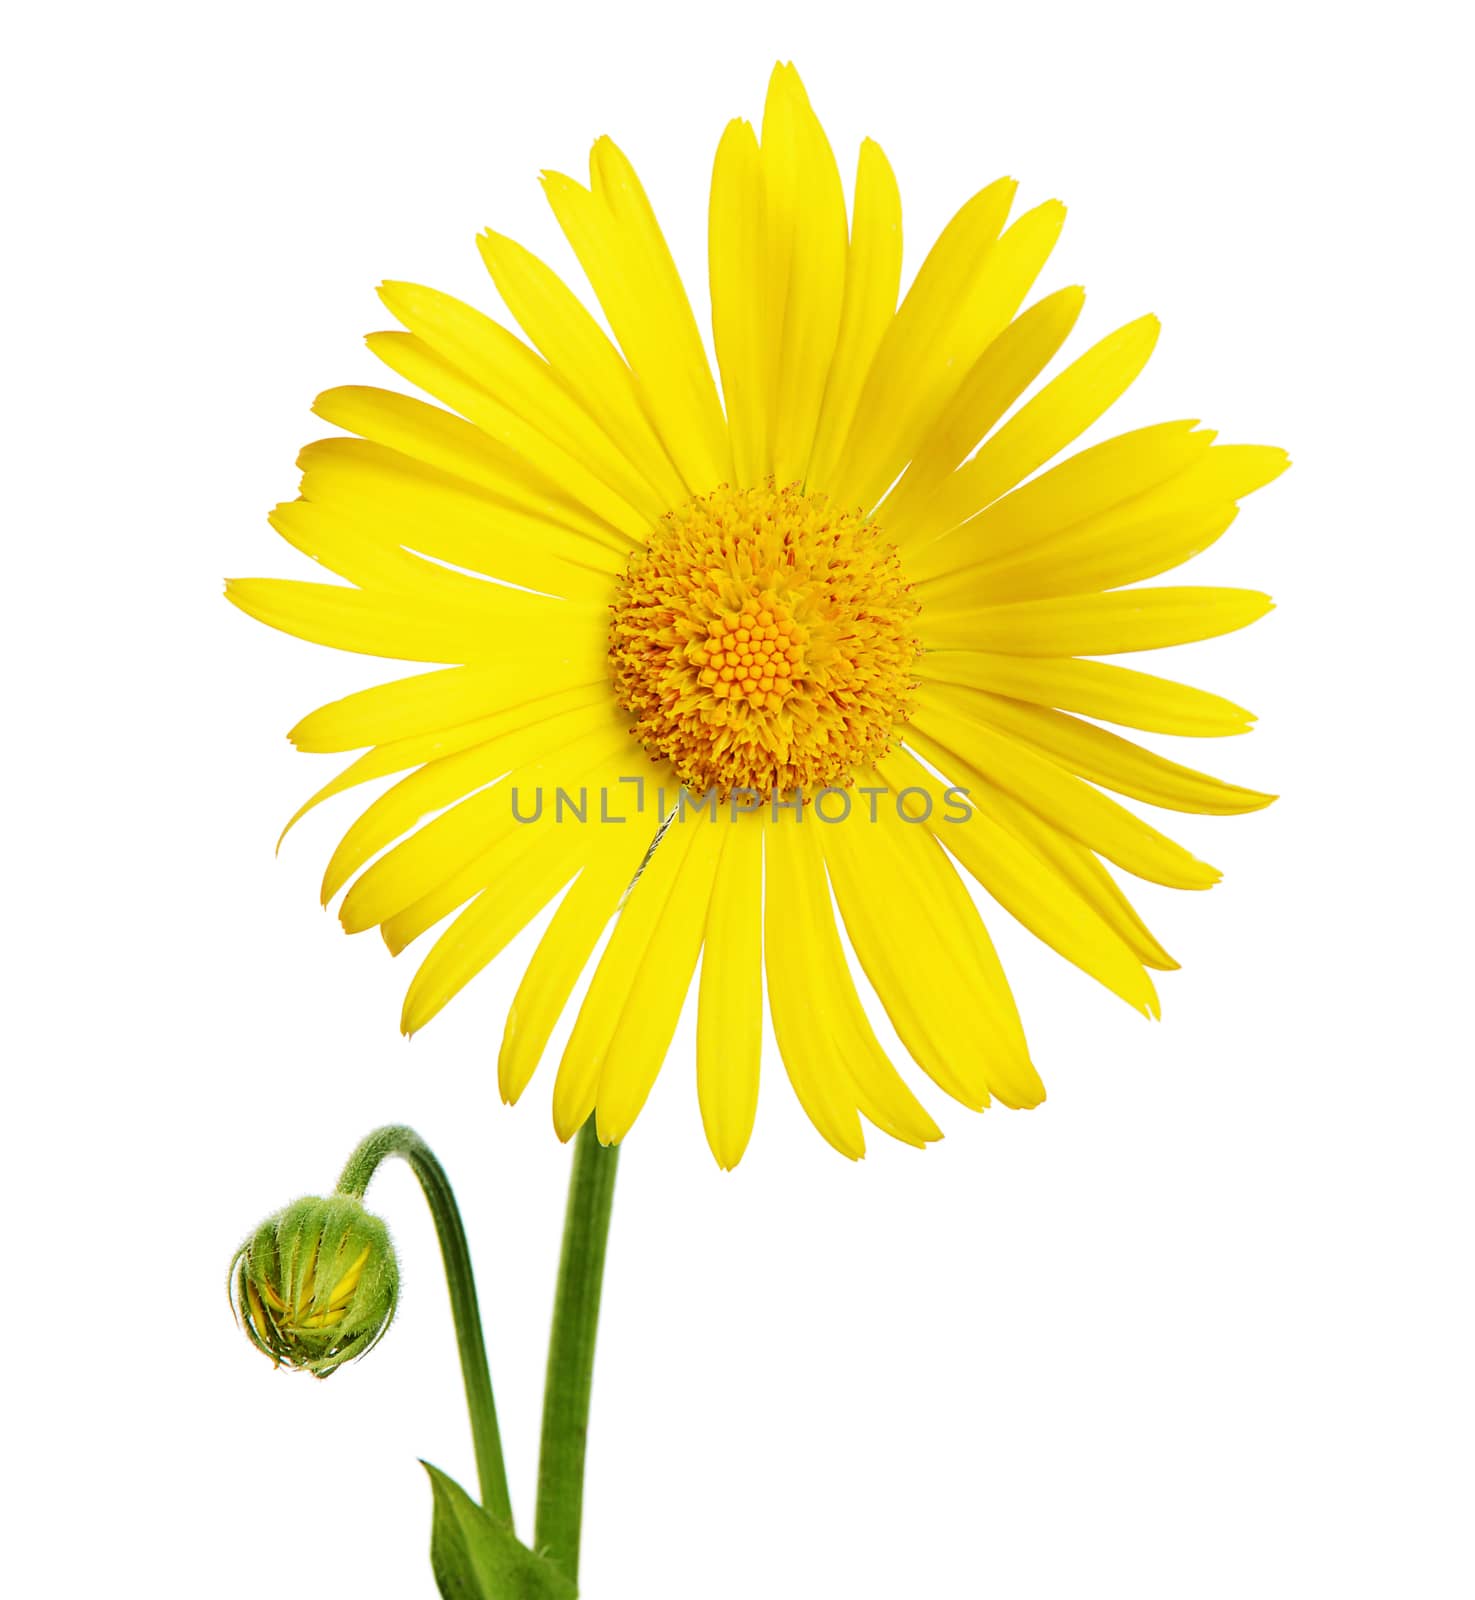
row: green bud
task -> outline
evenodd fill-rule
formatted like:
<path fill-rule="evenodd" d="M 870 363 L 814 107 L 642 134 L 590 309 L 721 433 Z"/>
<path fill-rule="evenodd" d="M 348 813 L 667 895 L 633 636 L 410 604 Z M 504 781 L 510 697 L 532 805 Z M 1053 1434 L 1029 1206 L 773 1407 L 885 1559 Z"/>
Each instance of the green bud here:
<path fill-rule="evenodd" d="M 351 1196 L 335 1195 L 329 1198 L 305 1197 L 264 1221 L 238 1250 L 231 1264 L 232 1294 L 240 1320 L 252 1342 L 278 1365 L 287 1365 L 325 1378 L 344 1362 L 367 1353 L 388 1328 L 397 1303 L 398 1267 L 386 1226 Z"/>

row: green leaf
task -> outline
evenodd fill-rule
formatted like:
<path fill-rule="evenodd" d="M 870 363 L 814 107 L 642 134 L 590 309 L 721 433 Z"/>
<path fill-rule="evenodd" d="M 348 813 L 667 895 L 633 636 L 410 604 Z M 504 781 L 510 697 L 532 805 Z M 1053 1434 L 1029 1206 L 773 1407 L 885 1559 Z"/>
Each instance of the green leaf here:
<path fill-rule="evenodd" d="M 430 1464 L 422 1461 L 430 1478 L 434 1499 L 431 1553 L 432 1570 L 443 1600 L 576 1600 L 577 1588 L 560 1570 L 521 1543 L 509 1527 L 475 1502 L 458 1484 Z"/>

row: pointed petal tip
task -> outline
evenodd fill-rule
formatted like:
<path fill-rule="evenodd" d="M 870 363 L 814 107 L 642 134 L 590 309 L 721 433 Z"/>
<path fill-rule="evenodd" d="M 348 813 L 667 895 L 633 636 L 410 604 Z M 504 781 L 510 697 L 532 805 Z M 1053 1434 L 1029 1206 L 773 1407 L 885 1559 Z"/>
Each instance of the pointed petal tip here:
<path fill-rule="evenodd" d="M 1256 488 L 1266 486 L 1280 476 L 1294 464 L 1287 450 L 1282 447 L 1267 445 L 1256 447 L 1266 463 L 1265 474 L 1256 484 Z"/>
<path fill-rule="evenodd" d="M 561 1065 L 559 1077 L 555 1078 L 551 1111 L 555 1134 L 561 1143 L 568 1143 L 593 1113 L 593 1107 L 583 1100 L 571 1101 L 569 1081 Z"/>
<path fill-rule="evenodd" d="M 1001 1103 L 1013 1110 L 1030 1111 L 1036 1109 L 1046 1101 L 1046 1091 L 1036 1072 L 1036 1088 L 1026 1094 L 1021 1093 L 1008 1100 L 1004 1099 L 1002 1094 L 996 1095 Z M 1031 1062 L 1031 1070 L 1034 1070 Z"/>
<path fill-rule="evenodd" d="M 502 1098 L 502 1103 L 510 1108 L 518 1105 L 530 1082 L 533 1073 L 529 1071 L 523 1074 L 520 1082 L 510 1082 L 505 1085 L 499 1084 L 499 1092 Z"/>
<path fill-rule="evenodd" d="M 520 248 L 513 239 L 487 226 L 476 236 L 476 245 L 486 267 L 494 274 L 509 256 L 514 256 Z"/>
<path fill-rule="evenodd" d="M 708 1147 L 719 1170 L 726 1172 L 734 1171 L 742 1161 L 750 1140 L 751 1130 L 738 1139 L 729 1134 L 719 1133 L 715 1135 L 704 1128 L 707 1135 Z"/>

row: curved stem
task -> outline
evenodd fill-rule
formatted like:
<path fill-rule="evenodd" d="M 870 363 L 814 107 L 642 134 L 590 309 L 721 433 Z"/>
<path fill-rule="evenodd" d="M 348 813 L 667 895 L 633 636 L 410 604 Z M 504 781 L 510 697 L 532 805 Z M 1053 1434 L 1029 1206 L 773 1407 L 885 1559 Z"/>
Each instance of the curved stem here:
<path fill-rule="evenodd" d="M 472 1434 L 483 1507 L 512 1527 L 511 1506 L 473 1273 L 463 1224 L 448 1177 L 426 1143 L 409 1127 L 391 1125 L 379 1129 L 367 1136 L 350 1156 L 338 1184 L 338 1193 L 361 1200 L 378 1166 L 388 1157 L 396 1155 L 411 1165 L 432 1213 L 445 1269 Z"/>
<path fill-rule="evenodd" d="M 592 1116 L 576 1137 L 550 1343 L 542 1425 L 536 1517 L 535 1546 L 576 1583 L 579 1557 L 585 1456 L 597 1322 L 619 1147 L 600 1145 Z"/>

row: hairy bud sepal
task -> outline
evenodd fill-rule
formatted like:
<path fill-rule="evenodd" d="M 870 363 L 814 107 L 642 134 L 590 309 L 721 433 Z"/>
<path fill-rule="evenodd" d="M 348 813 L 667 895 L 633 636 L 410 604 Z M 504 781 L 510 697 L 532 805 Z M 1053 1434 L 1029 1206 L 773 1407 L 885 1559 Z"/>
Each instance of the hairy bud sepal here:
<path fill-rule="evenodd" d="M 263 1222 L 239 1249 L 231 1264 L 232 1293 L 238 1316 L 252 1342 L 276 1363 L 326 1378 L 344 1362 L 365 1355 L 389 1328 L 397 1302 L 399 1278 L 395 1254 L 385 1224 L 352 1196 L 341 1195 L 302 1198 Z"/>

